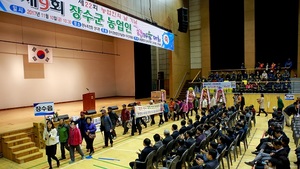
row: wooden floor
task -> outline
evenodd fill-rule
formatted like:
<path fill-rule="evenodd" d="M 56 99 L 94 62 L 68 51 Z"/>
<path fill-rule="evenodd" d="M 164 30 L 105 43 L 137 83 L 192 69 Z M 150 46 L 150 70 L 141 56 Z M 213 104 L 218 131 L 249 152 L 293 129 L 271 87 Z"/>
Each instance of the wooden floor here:
<path fill-rule="evenodd" d="M 76 162 L 72 164 L 67 163 L 70 161 L 68 151 L 66 155 L 68 159 L 61 161 L 61 168 L 76 169 L 92 168 L 109 169 L 114 169 L 129 168 L 129 162 L 137 158 L 136 152 L 144 147 L 142 143 L 144 138 L 150 138 L 153 142 L 153 135 L 159 133 L 162 137 L 164 128 L 171 130 L 171 125 L 175 123 L 180 126 L 180 121 L 171 121 L 159 127 L 157 125 L 144 128 L 141 135 L 130 136 L 130 134 L 122 135 L 122 127 L 117 127 L 116 129 L 118 137 L 114 142 L 114 147 L 111 147 L 103 149 L 103 138 L 101 133 L 97 133 L 96 141 L 94 142 L 95 152 L 92 159 L 87 159 L 81 160 L 79 154 L 76 154 Z M 17 109 L 2 111 L 0 113 L 0 133 L 6 132 L 11 130 L 15 130 L 19 128 L 30 127 L 33 122 L 39 122 L 43 121 L 43 117 L 34 117 L 32 108 L 26 108 L 22 109 Z M 248 137 L 249 147 L 246 152 L 242 149 L 242 154 L 233 165 L 231 168 L 243 168 L 252 168 L 244 164 L 245 161 L 253 160 L 255 156 L 250 153 L 254 151 L 263 133 L 267 128 L 267 121 L 270 117 L 270 115 L 267 117 L 261 116 L 257 117 L 257 124 L 252 129 L 250 137 Z M 27 169 L 31 168 L 38 169 L 44 169 L 49 168 L 48 165 L 46 156 L 44 153 L 44 157 L 33 161 L 22 164 L 18 164 L 4 158 L 0 158 L 0 169 Z M 82 108 L 82 102 L 74 102 L 55 105 L 55 109 L 59 110 L 59 114 L 68 114 L 71 116 L 75 115 L 77 116 Z M 134 101 L 134 98 L 128 98 L 116 97 L 118 98 L 97 99 L 97 111 L 103 106 L 107 106 L 118 105 L 120 108 L 123 103 L 127 104 Z M 296 160 L 294 151 L 295 149 L 295 145 L 292 136 L 292 131 L 286 126 L 284 130 L 291 140 L 290 146 L 291 150 L 290 154 L 291 168 L 295 169 L 296 165 L 292 163 Z M 60 151 L 58 147 L 57 156 L 60 159 Z M 98 158 L 110 158 L 110 160 L 103 160 Z M 142 100 L 142 103 L 146 103 L 148 100 Z M 225 168 L 227 168 L 226 160 L 224 160 L 225 164 Z M 54 169 L 56 165 L 54 161 L 53 162 Z M 88 155 L 85 149 L 84 149 L 85 154 Z M 85 143 L 81 146 L 85 147 Z M 41 152 L 45 152 L 44 150 L 40 150 Z"/>

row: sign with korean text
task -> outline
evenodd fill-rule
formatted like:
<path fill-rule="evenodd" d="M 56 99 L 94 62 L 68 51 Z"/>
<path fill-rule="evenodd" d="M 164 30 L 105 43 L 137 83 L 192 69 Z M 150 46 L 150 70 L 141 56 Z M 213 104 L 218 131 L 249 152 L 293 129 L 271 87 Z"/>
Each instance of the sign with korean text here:
<path fill-rule="evenodd" d="M 236 88 L 236 83 L 234 82 L 203 82 L 203 88 L 213 89 L 226 88 Z"/>
<path fill-rule="evenodd" d="M 136 118 L 139 117 L 147 116 L 155 114 L 158 114 L 163 112 L 163 104 L 161 103 L 157 103 L 159 104 L 147 105 L 139 106 L 135 106 L 135 116 Z"/>
<path fill-rule="evenodd" d="M 174 50 L 174 34 L 139 20 L 129 16 L 94 3 L 86 0 L 0 0 L 0 11 L 18 15 L 35 19 L 53 23 L 88 31 L 124 39 L 137 42 L 159 47 L 169 50 Z"/>
<path fill-rule="evenodd" d="M 285 100 L 294 100 L 294 95 L 292 94 L 285 94 Z"/>
<path fill-rule="evenodd" d="M 43 47 L 39 46 L 28 45 L 28 62 L 31 63 L 52 63 L 53 59 L 52 50 L 52 48 Z"/>
<path fill-rule="evenodd" d="M 52 102 L 43 102 L 41 103 L 35 103 L 33 104 L 34 108 L 34 115 L 37 116 L 42 116 L 53 115 L 54 113 L 54 103 Z"/>

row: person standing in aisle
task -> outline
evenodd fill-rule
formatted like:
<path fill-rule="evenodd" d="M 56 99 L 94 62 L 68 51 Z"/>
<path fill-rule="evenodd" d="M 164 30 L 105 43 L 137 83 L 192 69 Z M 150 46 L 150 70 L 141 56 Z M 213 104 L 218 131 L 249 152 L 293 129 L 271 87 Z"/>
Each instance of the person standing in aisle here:
<path fill-rule="evenodd" d="M 123 129 L 124 127 L 123 135 L 125 135 L 128 131 L 129 130 L 128 125 L 130 118 L 130 113 L 126 108 L 126 104 L 123 104 L 122 106 L 123 108 L 121 114 L 121 118 Z"/>
<path fill-rule="evenodd" d="M 281 111 L 282 112 L 284 105 L 284 104 L 281 98 L 279 97 L 281 96 L 277 96 L 277 111 Z"/>
<path fill-rule="evenodd" d="M 264 112 L 266 117 L 268 116 L 267 112 L 263 109 L 265 109 L 264 100 L 264 94 L 261 94 L 261 98 L 257 99 L 257 101 L 259 104 L 259 111 L 257 116 L 260 116 L 260 113 L 263 112 Z"/>
<path fill-rule="evenodd" d="M 49 167 L 49 169 L 52 169 L 52 159 L 56 160 L 57 164 L 57 167 L 61 166 L 60 165 L 60 163 L 58 159 L 55 155 L 56 155 L 57 145 L 58 141 L 57 136 L 57 131 L 52 121 L 47 121 L 46 125 L 48 126 L 44 129 L 43 136 L 43 138 L 45 142 L 46 148 L 46 153 L 48 161 Z"/>
<path fill-rule="evenodd" d="M 81 156 L 81 159 L 84 159 L 84 154 L 80 146 L 82 143 L 82 138 L 80 130 L 76 127 L 75 121 L 71 121 L 70 123 L 70 127 L 69 134 L 68 144 L 70 148 L 70 160 L 69 164 L 71 164 L 75 162 L 75 154 L 74 156 L 75 151 L 74 151 L 76 148 L 77 153 L 78 151 Z"/>
<path fill-rule="evenodd" d="M 59 138 L 61 154 L 61 158 L 58 160 L 61 160 L 66 159 L 65 152 L 65 147 L 69 152 L 70 150 L 68 146 L 68 144 L 67 140 L 68 142 L 69 132 L 69 128 L 65 123 L 65 122 L 63 118 L 59 119 L 59 124 L 57 128 Z"/>
<path fill-rule="evenodd" d="M 245 99 L 243 95 L 243 93 L 240 93 L 241 102 L 240 103 L 240 110 L 243 111 L 244 109 L 245 103 Z"/>
<path fill-rule="evenodd" d="M 164 106 L 163 104 L 164 110 L 163 109 L 164 118 L 165 122 L 168 122 L 169 112 L 169 106 L 165 100 L 164 102 Z"/>

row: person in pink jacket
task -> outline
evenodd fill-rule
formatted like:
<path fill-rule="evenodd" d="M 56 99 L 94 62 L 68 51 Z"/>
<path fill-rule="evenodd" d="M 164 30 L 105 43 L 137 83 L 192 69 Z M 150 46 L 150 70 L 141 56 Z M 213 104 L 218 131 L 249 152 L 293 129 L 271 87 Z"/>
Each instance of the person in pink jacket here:
<path fill-rule="evenodd" d="M 74 121 L 71 121 L 70 126 L 68 142 L 70 149 L 70 157 L 71 161 L 69 162 L 70 164 L 75 162 L 74 152 L 75 148 L 76 148 L 76 149 L 79 153 L 81 155 L 81 159 L 84 159 L 84 153 L 83 153 L 81 148 L 80 146 L 82 142 L 82 139 L 80 131 L 76 126 Z"/>

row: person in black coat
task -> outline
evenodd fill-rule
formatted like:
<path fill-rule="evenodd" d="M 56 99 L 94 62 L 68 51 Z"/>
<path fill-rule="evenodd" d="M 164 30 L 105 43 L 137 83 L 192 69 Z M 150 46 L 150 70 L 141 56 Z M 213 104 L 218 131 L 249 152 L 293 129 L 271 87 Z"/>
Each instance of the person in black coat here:
<path fill-rule="evenodd" d="M 206 113 L 207 112 L 203 111 L 201 113 L 202 118 L 201 116 L 200 124 L 204 124 L 204 122 L 205 122 L 207 118 Z"/>
<path fill-rule="evenodd" d="M 174 125 L 173 123 L 172 128 L 173 133 L 170 135 L 174 138 L 172 139 L 176 139 L 179 135 L 178 127 L 175 123 Z"/>
<path fill-rule="evenodd" d="M 297 104 L 299 103 L 295 102 L 294 103 L 288 106 L 284 109 L 283 114 L 285 118 L 285 121 L 287 127 L 288 125 L 288 128 L 291 124 L 290 116 L 293 114 L 297 114 L 298 113 Z"/>
<path fill-rule="evenodd" d="M 80 118 L 79 118 L 75 121 L 75 125 L 79 124 L 78 125 L 78 127 L 80 130 L 81 135 L 82 139 L 84 139 L 86 143 L 86 137 L 85 131 L 86 123 L 85 113 L 86 113 L 85 111 L 81 111 L 80 114 Z M 87 144 L 86 144 L 86 148 L 89 153 L 89 148 L 88 150 Z"/>
<path fill-rule="evenodd" d="M 191 169 L 215 169 L 219 164 L 218 160 L 215 158 L 217 158 L 217 154 L 216 150 L 209 150 L 208 153 L 207 157 L 208 161 L 206 162 L 205 162 L 200 158 L 196 158 L 195 160 L 197 164 L 197 165 L 192 167 Z"/>
<path fill-rule="evenodd" d="M 186 125 L 186 121 L 184 120 L 182 120 L 181 123 L 181 127 L 179 131 L 180 134 L 183 134 L 186 130 L 187 132 L 187 127 L 184 125 Z"/>
<path fill-rule="evenodd" d="M 195 123 L 194 121 L 193 127 L 197 128 L 198 126 L 199 124 L 200 126 L 200 115 L 197 114 L 195 118 Z"/>
<path fill-rule="evenodd" d="M 166 158 L 168 159 L 163 161 L 163 166 L 166 167 L 166 164 L 171 161 L 173 161 L 171 160 L 177 156 L 179 156 L 181 159 L 181 157 L 183 154 L 187 149 L 185 146 L 185 141 L 183 139 L 179 139 L 177 143 L 178 147 L 175 151 L 171 152 L 170 157 L 168 157 Z"/>
<path fill-rule="evenodd" d="M 114 139 L 115 138 L 117 137 L 115 130 L 116 125 L 119 120 L 119 116 L 112 110 L 112 107 L 108 107 L 108 114 L 113 126 L 112 129 L 112 133 L 111 133 Z"/>
<path fill-rule="evenodd" d="M 197 141 L 193 138 L 192 137 L 192 131 L 188 131 L 186 132 L 184 138 L 185 136 L 185 145 L 188 149 L 189 148 Z"/>
<path fill-rule="evenodd" d="M 137 152 L 138 156 L 138 159 L 135 159 L 142 162 L 145 162 L 146 158 L 148 155 L 150 153 L 155 150 L 154 148 L 150 146 L 151 144 L 151 140 L 149 138 L 145 138 L 143 142 L 144 148 L 143 150 L 139 150 L 139 152 Z M 137 164 L 137 168 L 145 168 L 147 167 L 138 163 Z M 136 162 L 130 162 L 129 164 L 132 169 L 134 167 L 134 163 Z"/>

